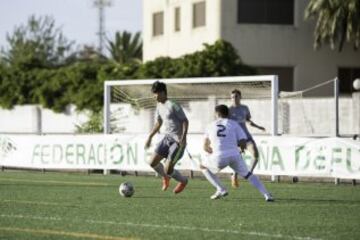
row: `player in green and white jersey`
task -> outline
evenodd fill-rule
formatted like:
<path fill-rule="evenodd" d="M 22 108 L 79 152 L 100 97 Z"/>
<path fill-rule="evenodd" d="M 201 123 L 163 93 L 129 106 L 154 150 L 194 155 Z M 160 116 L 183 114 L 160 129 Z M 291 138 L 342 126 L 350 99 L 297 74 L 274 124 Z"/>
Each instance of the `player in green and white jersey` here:
<path fill-rule="evenodd" d="M 163 181 L 162 191 L 166 191 L 169 186 L 170 177 L 174 178 L 175 180 L 179 182 L 173 191 L 176 194 L 181 192 L 186 187 L 188 180 L 186 177 L 182 176 L 180 172 L 174 168 L 175 164 L 180 160 L 184 153 L 188 128 L 188 121 L 184 112 L 181 106 L 175 102 L 167 98 L 167 89 L 165 83 L 157 81 L 152 84 L 152 89 L 151 89 L 157 102 L 155 118 L 155 124 L 145 144 L 145 148 L 149 148 L 154 135 L 159 132 L 160 128 L 164 125 L 164 135 L 160 141 L 156 145 L 155 150 L 151 158 L 150 163 L 151 167 L 162 177 Z M 164 165 L 160 162 L 164 159 L 166 159 Z"/>

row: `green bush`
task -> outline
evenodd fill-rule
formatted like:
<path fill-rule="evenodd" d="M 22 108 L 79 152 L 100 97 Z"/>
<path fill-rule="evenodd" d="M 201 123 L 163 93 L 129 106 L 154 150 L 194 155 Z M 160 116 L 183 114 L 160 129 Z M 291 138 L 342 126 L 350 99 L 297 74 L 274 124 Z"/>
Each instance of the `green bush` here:
<path fill-rule="evenodd" d="M 76 125 L 76 133 L 99 133 L 103 132 L 103 120 L 102 111 L 98 112 L 90 112 L 89 115 L 88 121 L 82 124 Z"/>

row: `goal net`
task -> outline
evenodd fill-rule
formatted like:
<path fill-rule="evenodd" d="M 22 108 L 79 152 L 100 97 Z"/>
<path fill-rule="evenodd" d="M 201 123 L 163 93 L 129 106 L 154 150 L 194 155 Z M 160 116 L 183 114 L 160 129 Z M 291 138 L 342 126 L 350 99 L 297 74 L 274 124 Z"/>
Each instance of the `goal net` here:
<path fill-rule="evenodd" d="M 223 104 L 230 105 L 230 96 L 232 90 L 237 89 L 241 91 L 242 95 L 242 104 L 248 105 L 251 111 L 252 107 L 262 110 L 260 111 L 252 112 L 252 118 L 266 119 L 266 121 L 257 123 L 266 127 L 268 134 L 276 135 L 277 131 L 277 109 L 278 81 L 277 76 L 271 75 L 267 76 L 216 77 L 171 79 L 159 79 L 167 85 L 168 98 L 179 102 L 182 106 L 190 122 L 189 129 L 189 133 L 202 133 L 209 122 L 214 119 L 214 109 L 217 104 Z M 158 79 L 147 79 L 148 80 L 118 80 L 106 81 L 104 84 L 104 133 L 111 133 L 121 132 L 126 133 L 146 133 L 150 131 L 154 123 L 154 111 L 156 107 L 156 102 L 151 91 L 151 84 Z"/>
<path fill-rule="evenodd" d="M 339 136 L 339 115 L 346 115 L 338 112 L 339 108 L 338 85 L 338 79 L 334 78 L 299 91 L 289 92 L 280 92 L 279 97 L 279 133 L 300 136 Z M 342 99 L 340 104 L 347 104 L 346 99 Z"/>

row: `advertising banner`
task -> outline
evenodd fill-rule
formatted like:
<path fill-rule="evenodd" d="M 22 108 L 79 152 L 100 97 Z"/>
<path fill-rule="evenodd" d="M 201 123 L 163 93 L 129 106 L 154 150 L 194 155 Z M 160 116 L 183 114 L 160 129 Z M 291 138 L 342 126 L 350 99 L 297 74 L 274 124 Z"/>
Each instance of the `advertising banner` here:
<path fill-rule="evenodd" d="M 113 134 L 115 135 L 47 135 L 43 136 L 25 135 L 0 135 L 0 166 L 11 167 L 47 169 L 116 169 L 126 171 L 153 171 L 148 163 L 158 140 L 154 137 L 152 147 L 147 150 L 143 149 L 147 135 Z M 255 136 L 259 151 L 259 161 L 254 173 L 262 175 L 278 175 L 345 178 L 352 179 L 360 179 L 360 142 L 343 138 L 312 138 Z M 178 163 L 176 168 L 182 170 L 199 170 L 199 164 L 208 156 L 202 151 L 203 136 L 199 134 L 189 134 L 187 149 L 183 157 Z M 251 155 L 246 151 L 243 157 L 249 167 L 252 162 Z M 228 167 L 224 172 L 232 172 Z"/>

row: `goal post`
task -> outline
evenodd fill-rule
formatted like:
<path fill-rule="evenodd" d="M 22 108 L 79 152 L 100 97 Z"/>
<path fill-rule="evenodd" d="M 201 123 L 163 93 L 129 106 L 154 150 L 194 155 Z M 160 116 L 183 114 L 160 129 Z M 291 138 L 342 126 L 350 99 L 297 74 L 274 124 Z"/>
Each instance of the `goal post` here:
<path fill-rule="evenodd" d="M 334 103 L 335 101 L 334 108 L 334 135 L 335 137 L 339 137 L 339 91 L 340 93 L 339 87 L 340 85 L 338 77 L 337 76 L 334 80 Z"/>
<path fill-rule="evenodd" d="M 109 80 L 104 82 L 104 133 L 107 134 L 114 132 L 112 130 L 118 122 L 120 117 L 113 117 L 119 106 L 123 106 L 121 110 L 117 113 L 125 118 L 131 115 L 123 112 L 125 108 L 130 107 L 139 111 L 142 109 L 154 109 L 156 105 L 151 92 L 151 84 L 156 81 L 161 81 L 167 84 L 168 92 L 168 98 L 173 99 L 183 104 L 187 104 L 199 101 L 206 101 L 210 99 L 216 99 L 216 103 L 229 103 L 231 91 L 236 88 L 242 92 L 243 100 L 250 99 L 266 99 L 272 107 L 265 108 L 269 115 L 268 119 L 272 122 L 268 125 L 270 129 L 269 134 L 274 136 L 278 134 L 278 94 L 279 90 L 278 85 L 278 76 L 274 75 L 257 75 L 253 76 L 210 77 L 192 78 L 154 79 L 128 80 Z M 212 113 L 213 109 L 207 109 Z M 137 113 L 138 117 L 142 114 Z M 151 117 L 148 113 L 146 116 Z"/>

